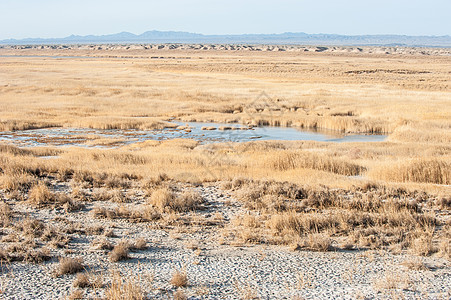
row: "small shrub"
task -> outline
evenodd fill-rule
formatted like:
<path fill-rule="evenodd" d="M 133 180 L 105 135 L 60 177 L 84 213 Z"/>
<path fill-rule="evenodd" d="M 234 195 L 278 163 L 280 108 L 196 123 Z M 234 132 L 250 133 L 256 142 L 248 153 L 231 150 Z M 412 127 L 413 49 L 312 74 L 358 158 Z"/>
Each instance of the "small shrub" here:
<path fill-rule="evenodd" d="M 146 239 L 142 238 L 139 238 L 134 242 L 132 247 L 134 251 L 135 250 L 143 250 L 147 249 L 147 243 Z"/>
<path fill-rule="evenodd" d="M 8 253 L 5 249 L 1 248 L 0 249 L 0 263 L 7 262 L 9 262 L 9 258 L 10 260 Z"/>
<path fill-rule="evenodd" d="M 78 273 L 74 282 L 73 281 L 73 286 L 75 287 L 82 288 L 86 288 L 91 286 L 90 279 L 88 275 L 84 273 Z"/>
<path fill-rule="evenodd" d="M 170 205 L 174 198 L 174 194 L 169 188 L 165 187 L 166 188 L 160 188 L 154 191 L 151 195 L 150 200 L 150 204 L 160 209 L 161 210 L 163 210 Z"/>
<path fill-rule="evenodd" d="M 39 183 L 31 188 L 30 190 L 28 199 L 31 204 L 39 207 L 45 204 L 54 202 L 55 200 L 55 194 L 49 190 L 47 186 L 43 183 Z"/>
<path fill-rule="evenodd" d="M 124 280 L 119 272 L 114 272 L 113 275 L 110 286 L 106 289 L 105 294 L 107 300 L 141 300 L 145 299 L 144 293 L 141 288 L 136 282 L 137 281 L 133 278 L 128 277 Z"/>
<path fill-rule="evenodd" d="M 309 250 L 316 251 L 324 252 L 329 250 L 331 247 L 331 241 L 329 237 L 325 234 L 322 234 L 317 233 L 313 234 L 309 234 L 306 240 L 306 245 Z"/>
<path fill-rule="evenodd" d="M 422 271 L 430 269 L 419 259 L 417 258 L 411 258 L 407 260 L 403 262 L 402 261 L 402 265 L 406 267 L 410 270 Z"/>
<path fill-rule="evenodd" d="M 61 258 L 56 272 L 57 276 L 61 276 L 67 274 L 74 274 L 82 271 L 84 268 L 83 262 L 81 258 Z"/>
<path fill-rule="evenodd" d="M 90 226 L 85 229 L 85 233 L 88 235 L 100 235 L 104 233 L 104 227 L 101 225 L 92 225 L 94 226 Z"/>
<path fill-rule="evenodd" d="M 166 187 L 164 188 L 160 188 L 153 192 L 150 198 L 150 204 L 156 207 L 161 211 L 167 209 L 178 212 L 183 212 L 196 209 L 203 203 L 203 200 L 199 193 L 192 191 L 185 191 L 179 195 L 177 195 L 168 188 Z"/>
<path fill-rule="evenodd" d="M 173 286 L 178 287 L 186 287 L 188 284 L 188 280 L 186 271 L 182 270 L 176 270 L 173 274 L 173 275 L 170 282 Z"/>
<path fill-rule="evenodd" d="M 109 257 L 110 261 L 115 262 L 116 262 L 130 258 L 129 257 L 129 252 L 130 248 L 129 243 L 125 241 L 121 241 L 120 243 L 116 245 L 110 253 Z"/>
<path fill-rule="evenodd" d="M 77 289 L 73 291 L 69 296 L 69 300 L 76 300 L 83 299 L 84 297 L 84 292 L 81 290 Z"/>
<path fill-rule="evenodd" d="M 440 256 L 444 257 L 445 258 L 450 259 L 451 257 L 451 243 L 449 239 L 444 239 L 446 240 L 441 241 L 439 245 L 439 252 Z"/>
<path fill-rule="evenodd" d="M 39 220 L 35 219 L 27 218 L 19 222 L 16 226 L 16 228 L 21 231 L 24 235 L 34 237 L 36 238 L 41 236 L 45 227 L 43 222 Z"/>
<path fill-rule="evenodd" d="M 30 175 L 21 173 L 22 174 L 12 175 L 4 175 L 0 177 L 0 187 L 6 191 L 11 193 L 15 192 L 26 191 L 36 182 L 36 178 Z"/>
<path fill-rule="evenodd" d="M 434 252 L 434 249 L 432 243 L 432 237 L 430 236 L 424 235 L 414 239 L 411 243 L 411 248 L 414 254 L 422 256 L 426 256 Z"/>
<path fill-rule="evenodd" d="M 187 300 L 188 298 L 184 292 L 182 291 L 184 290 L 179 289 L 174 293 L 173 298 L 175 300 Z"/>
<path fill-rule="evenodd" d="M 194 210 L 198 208 L 203 202 L 203 200 L 201 196 L 198 192 L 192 191 L 185 191 L 171 203 L 171 208 L 176 211 L 183 211 Z"/>
<path fill-rule="evenodd" d="M 111 250 L 114 248 L 112 244 L 107 240 L 104 238 L 99 238 L 92 241 L 91 245 L 98 250 Z"/>
<path fill-rule="evenodd" d="M 9 225 L 10 225 L 12 217 L 12 212 L 10 207 L 7 203 L 3 202 L 0 202 L 0 226 L 2 227 L 6 227 Z"/>

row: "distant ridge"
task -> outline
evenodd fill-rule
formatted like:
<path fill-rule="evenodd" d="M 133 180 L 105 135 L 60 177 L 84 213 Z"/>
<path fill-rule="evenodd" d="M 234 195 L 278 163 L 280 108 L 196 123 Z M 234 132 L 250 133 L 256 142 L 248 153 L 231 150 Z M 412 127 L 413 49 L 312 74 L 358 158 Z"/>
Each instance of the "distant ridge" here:
<path fill-rule="evenodd" d="M 18 45 L 47 44 L 86 44 L 131 43 L 214 43 L 219 44 L 223 43 L 234 44 L 282 44 L 305 45 L 326 45 L 349 46 L 395 46 L 418 47 L 451 47 L 451 36 L 418 36 L 396 35 L 348 35 L 326 34 L 313 34 L 288 32 L 279 34 L 254 34 L 232 35 L 206 35 L 194 33 L 174 31 L 154 31 L 145 32 L 139 35 L 128 32 L 123 32 L 115 34 L 103 35 L 91 35 L 83 36 L 73 35 L 63 38 L 48 38 L 44 39 L 40 38 L 12 39 L 0 40 L 0 44 Z"/>

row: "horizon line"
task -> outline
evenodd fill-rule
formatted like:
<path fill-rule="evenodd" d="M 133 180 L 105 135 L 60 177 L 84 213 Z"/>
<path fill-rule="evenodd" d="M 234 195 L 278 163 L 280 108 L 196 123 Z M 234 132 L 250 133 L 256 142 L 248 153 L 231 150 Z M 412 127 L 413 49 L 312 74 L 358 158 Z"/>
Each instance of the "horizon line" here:
<path fill-rule="evenodd" d="M 122 33 L 127 33 L 135 36 L 139 36 L 149 32 L 162 32 L 181 33 L 194 34 L 203 36 L 207 37 L 218 36 L 234 36 L 257 35 L 272 35 L 295 34 L 318 35 L 325 35 L 346 36 L 350 37 L 369 36 L 387 36 L 420 37 L 451 37 L 451 34 L 441 35 L 417 35 L 401 34 L 389 33 L 367 34 L 351 34 L 329 33 L 319 32 L 321 33 L 309 33 L 301 31 L 290 31 L 267 33 L 251 33 L 229 34 L 207 34 L 195 32 L 186 31 L 178 30 L 158 30 L 155 29 L 151 30 L 146 30 L 139 34 L 128 31 L 122 31 L 113 33 L 99 34 L 85 34 L 87 35 L 75 34 L 73 33 L 68 35 L 57 37 L 28 37 L 20 38 L 12 37 L 0 39 L 3 41 L 8 40 L 16 40 L 39 39 L 63 39 L 71 37 L 84 37 L 91 36 L 98 37 L 121 34 Z"/>

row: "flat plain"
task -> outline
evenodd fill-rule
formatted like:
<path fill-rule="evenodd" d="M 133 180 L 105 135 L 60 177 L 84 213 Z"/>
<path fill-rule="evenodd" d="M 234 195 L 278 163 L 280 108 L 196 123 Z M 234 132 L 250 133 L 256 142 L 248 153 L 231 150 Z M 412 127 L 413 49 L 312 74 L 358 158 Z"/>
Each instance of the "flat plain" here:
<path fill-rule="evenodd" d="M 254 46 L 240 45 L 164 45 L 105 45 L 1 46 L 0 51 L 0 262 L 0 297 L 7 299 L 98 299 L 219 299 L 320 298 L 371 299 L 415 298 L 449 299 L 451 282 L 450 256 L 451 222 L 451 54 L 448 48 Z M 239 141 L 240 133 L 258 128 L 278 127 L 329 133 L 343 136 L 380 134 L 387 137 L 379 142 L 339 142 L 268 140 Z M 203 128 L 206 137 L 190 138 L 192 121 L 214 124 Z M 236 141 L 214 141 L 206 139 L 210 131 L 234 134 Z M 142 132 L 177 133 L 177 138 L 139 139 Z M 49 137 L 45 134 L 63 129 L 66 134 Z M 32 136 L 41 132 L 25 143 L 24 136 Z"/>

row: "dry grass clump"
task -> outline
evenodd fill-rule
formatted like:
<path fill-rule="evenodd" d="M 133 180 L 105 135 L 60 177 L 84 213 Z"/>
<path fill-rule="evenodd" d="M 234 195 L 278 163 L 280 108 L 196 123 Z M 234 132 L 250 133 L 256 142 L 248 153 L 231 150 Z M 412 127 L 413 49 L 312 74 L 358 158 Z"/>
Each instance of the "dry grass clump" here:
<path fill-rule="evenodd" d="M 426 256 L 436 251 L 435 247 L 433 246 L 432 239 L 432 235 L 426 234 L 424 234 L 412 240 L 411 243 L 410 248 L 414 254 L 422 256 Z"/>
<path fill-rule="evenodd" d="M 75 287 L 82 288 L 86 288 L 91 286 L 89 275 L 85 273 L 78 273 L 73 283 L 74 288 Z"/>
<path fill-rule="evenodd" d="M 296 240 L 300 237 L 304 237 L 303 239 L 305 243 L 299 246 L 306 247 L 311 250 L 320 251 L 325 251 L 329 249 L 331 244 L 331 240 L 324 232 L 333 231 L 335 227 L 339 226 L 338 218 L 314 213 L 304 213 L 298 214 L 292 211 L 286 213 L 273 215 L 267 222 L 266 226 L 271 229 L 274 234 L 280 236 L 294 240 Z"/>
<path fill-rule="evenodd" d="M 34 231 L 27 235 L 15 231 L 2 237 L 1 241 L 3 246 L 1 256 L 1 260 L 8 261 L 21 261 L 29 263 L 41 263 L 50 259 L 51 255 L 49 249 L 43 247 L 39 248 L 41 243 L 35 242 L 35 237 L 41 236 L 41 232 L 35 235 Z M 19 224 L 17 228 L 21 228 Z"/>
<path fill-rule="evenodd" d="M 28 198 L 30 203 L 36 206 L 41 206 L 44 204 L 50 203 L 54 202 L 56 197 L 54 193 L 49 190 L 47 186 L 43 183 L 39 183 L 31 188 L 29 193 L 29 197 Z"/>
<path fill-rule="evenodd" d="M 106 178 L 105 185 L 106 187 L 112 189 L 118 189 L 118 188 L 122 189 L 126 189 L 130 187 L 131 186 L 131 182 L 128 180 L 124 178 L 121 178 L 117 176 L 112 176 L 107 179 Z"/>
<path fill-rule="evenodd" d="M 384 292 L 385 290 L 406 289 L 404 290 L 410 289 L 413 285 L 412 281 L 407 273 L 402 273 L 391 271 L 386 271 L 383 276 L 375 280 L 372 285 L 375 290 L 380 292 Z"/>
<path fill-rule="evenodd" d="M 107 239 L 103 238 L 98 238 L 94 240 L 93 240 L 91 244 L 95 249 L 100 250 L 112 250 L 114 247 Z"/>
<path fill-rule="evenodd" d="M 0 202 L 0 226 L 2 227 L 6 227 L 10 225 L 11 223 L 13 214 L 9 204 L 5 202 Z"/>
<path fill-rule="evenodd" d="M 136 241 L 132 242 L 125 240 L 120 241 L 117 245 L 115 245 L 109 255 L 109 257 L 110 261 L 115 262 L 128 259 L 129 257 L 129 252 L 132 251 L 139 250 L 143 250 L 147 249 L 147 241 L 143 238 L 138 238 Z M 101 242 L 95 243 L 98 247 L 101 246 L 105 246 L 103 245 L 109 246 L 108 242 L 106 243 L 102 241 L 99 241 Z"/>
<path fill-rule="evenodd" d="M 148 247 L 146 239 L 142 238 L 137 238 L 139 239 L 135 240 L 133 244 L 131 245 L 131 249 L 134 250 L 144 250 Z"/>
<path fill-rule="evenodd" d="M 7 262 L 9 261 L 9 257 L 6 250 L 2 248 L 0 248 L 0 263 Z"/>
<path fill-rule="evenodd" d="M 131 222 L 144 222 L 153 221 L 157 220 L 161 218 L 161 214 L 152 207 L 149 206 L 139 207 L 135 209 L 130 209 L 124 206 L 121 206 L 114 209 L 109 209 L 102 207 L 97 206 L 92 209 L 92 213 L 93 217 L 103 219 L 103 218 L 114 219 L 125 219 Z"/>
<path fill-rule="evenodd" d="M 163 187 L 153 191 L 149 200 L 149 204 L 156 207 L 161 211 L 170 210 L 170 211 L 183 212 L 198 209 L 203 202 L 203 200 L 199 193 L 192 191 L 185 191 L 178 195 L 171 190 L 171 189 L 167 187 Z"/>
<path fill-rule="evenodd" d="M 442 241 L 444 228 L 437 226 L 442 223 L 432 211 L 425 212 L 423 203 L 436 203 L 429 200 L 430 196 L 424 193 L 410 192 L 400 189 L 389 189 L 375 185 L 370 185 L 352 190 L 303 188 L 287 183 L 278 183 L 269 181 L 257 182 L 245 180 L 228 184 L 245 204 L 247 208 L 256 210 L 260 213 L 259 222 L 255 217 L 245 216 L 234 222 L 233 226 L 241 226 L 238 235 L 246 242 L 257 242 L 267 240 L 272 243 L 292 244 L 296 243 L 299 247 L 319 251 L 324 251 L 332 249 L 331 245 L 336 241 L 346 249 L 361 248 L 379 249 L 383 248 L 396 249 L 410 249 L 418 255 L 429 255 L 440 250 L 432 244 Z M 267 233 L 273 235 L 269 239 L 264 237 Z"/>
<path fill-rule="evenodd" d="M 324 252 L 330 250 L 332 245 L 331 244 L 331 240 L 329 236 L 323 233 L 322 234 L 318 233 L 316 234 L 309 234 L 306 239 L 306 241 L 304 247 L 305 247 L 309 250 L 313 251 L 317 251 Z"/>
<path fill-rule="evenodd" d="M 74 289 L 70 295 L 69 295 L 68 299 L 71 300 L 76 300 L 83 299 L 84 297 L 84 292 L 82 290 L 76 289 L 75 290 Z"/>
<path fill-rule="evenodd" d="M 236 180 L 232 183 L 231 187 L 236 190 L 237 195 L 240 200 L 244 201 L 246 208 L 250 209 L 284 211 L 292 208 L 293 204 L 298 204 L 300 199 L 306 198 L 306 191 L 302 188 L 293 184 L 281 182 L 269 181 L 252 181 Z"/>
<path fill-rule="evenodd" d="M 93 217 L 102 219 L 105 218 L 112 219 L 116 218 L 116 214 L 114 210 L 107 209 L 103 207 L 97 206 L 93 208 L 91 212 Z"/>
<path fill-rule="evenodd" d="M 77 288 L 93 288 L 98 289 L 103 287 L 104 286 L 102 274 L 100 273 L 89 273 L 91 272 L 85 273 L 86 272 L 82 273 L 77 273 L 76 277 L 73 283 L 73 286 Z"/>
<path fill-rule="evenodd" d="M 188 191 L 184 191 L 177 197 L 175 202 L 171 206 L 172 209 L 176 211 L 185 211 L 198 209 L 203 202 L 203 199 L 199 193 L 195 191 L 189 190 Z"/>
<path fill-rule="evenodd" d="M 150 198 L 149 201 L 150 204 L 158 208 L 162 211 L 167 207 L 169 207 L 173 201 L 175 197 L 175 196 L 172 190 L 166 187 L 162 188 L 160 188 L 156 190 L 152 193 Z"/>
<path fill-rule="evenodd" d="M 188 299 L 188 298 L 184 292 L 183 290 L 179 289 L 173 294 L 173 299 L 176 300 L 184 300 Z"/>
<path fill-rule="evenodd" d="M 21 232 L 26 236 L 37 238 L 37 237 L 41 237 L 44 231 L 45 226 L 43 222 L 39 220 L 30 218 L 26 218 L 16 224 L 15 226 L 17 230 Z"/>
<path fill-rule="evenodd" d="M 95 188 L 122 189 L 126 189 L 131 187 L 131 179 L 137 179 L 137 175 L 127 174 L 129 173 L 114 174 L 103 172 L 94 172 L 86 170 L 77 170 L 69 172 L 72 174 L 71 183 L 72 187 Z M 85 152 L 73 153 L 76 155 L 83 155 L 85 159 L 96 161 L 103 160 L 111 160 L 118 164 L 124 164 L 133 163 L 140 164 L 144 163 L 141 157 L 126 153 L 117 154 L 112 151 L 108 155 L 102 151 L 103 152 L 99 152 L 83 153 Z"/>
<path fill-rule="evenodd" d="M 370 171 L 368 175 L 372 178 L 389 181 L 402 182 L 411 182 L 430 183 L 447 185 L 451 184 L 451 164 L 448 157 L 448 159 L 415 159 L 407 161 L 403 161 L 398 163 L 392 163 L 376 167 Z"/>
<path fill-rule="evenodd" d="M 130 246 L 129 242 L 126 241 L 122 241 L 115 245 L 112 251 L 110 252 L 109 257 L 110 261 L 115 262 L 128 259 L 129 257 Z"/>
<path fill-rule="evenodd" d="M 38 249 L 30 249 L 26 252 L 24 253 L 23 257 L 23 261 L 25 262 L 38 264 L 50 260 L 51 257 L 50 252 L 47 248 L 42 248 Z"/>
<path fill-rule="evenodd" d="M 176 270 L 173 274 L 170 282 L 173 286 L 178 287 L 186 287 L 188 284 L 188 279 L 186 270 Z"/>
<path fill-rule="evenodd" d="M 128 276 L 124 280 L 124 277 L 118 272 L 113 272 L 111 283 L 105 291 L 105 295 L 107 300 L 142 300 L 146 299 L 146 298 L 142 289 L 137 282 L 135 278 Z"/>
<path fill-rule="evenodd" d="M 100 235 L 104 233 L 105 229 L 103 225 L 98 224 L 96 225 L 89 226 L 85 228 L 85 233 L 88 235 Z"/>
<path fill-rule="evenodd" d="M 174 125 L 154 118 L 139 118 L 139 119 L 131 117 L 98 117 L 93 118 L 84 118 L 83 120 L 79 120 L 81 124 L 78 125 L 78 127 L 85 127 L 89 128 L 106 130 L 119 129 L 121 130 L 128 129 L 151 130 L 154 129 L 163 129 L 169 127 L 174 127 Z"/>
<path fill-rule="evenodd" d="M 451 258 L 451 239 L 448 237 L 447 237 L 439 243 L 439 249 L 438 247 L 439 255 L 441 256 L 448 259 L 449 261 Z"/>
<path fill-rule="evenodd" d="M 82 258 L 61 258 L 59 262 L 59 264 L 57 268 L 56 273 L 57 276 L 61 276 L 67 274 L 74 274 L 83 271 L 84 267 Z"/>
<path fill-rule="evenodd" d="M 451 132 L 447 128 L 443 128 L 444 124 L 437 123 L 439 124 L 416 124 L 416 126 L 410 125 L 399 126 L 390 134 L 389 139 L 390 141 L 411 142 L 419 143 L 438 144 L 442 144 L 449 145 L 451 142 Z"/>
<path fill-rule="evenodd" d="M 109 201 L 111 198 L 111 193 L 107 192 L 107 191 L 103 189 L 101 190 L 97 190 L 92 192 L 90 196 L 92 202 L 102 202 Z"/>
<path fill-rule="evenodd" d="M 24 173 L 12 174 L 12 175 L 8 173 L 8 175 L 4 174 L 0 176 L 0 187 L 7 192 L 11 193 L 14 192 L 24 192 L 28 190 L 36 181 L 36 179 L 34 176 Z"/>
<path fill-rule="evenodd" d="M 25 130 L 40 129 L 45 128 L 58 127 L 62 125 L 58 124 L 57 124 L 45 122 L 33 122 L 18 120 L 9 120 L 5 121 L 1 121 L 0 124 L 0 130 L 3 131 L 12 131 Z"/>
<path fill-rule="evenodd" d="M 70 240 L 70 237 L 64 234 L 58 229 L 52 226 L 46 226 L 43 233 L 41 237 L 41 240 L 47 242 L 47 246 L 48 246 L 55 249 L 57 248 L 61 248 L 65 247 L 69 244 Z"/>
<path fill-rule="evenodd" d="M 145 190 L 149 192 L 149 193 L 158 188 L 162 186 L 165 182 L 169 180 L 169 178 L 167 174 L 163 173 L 158 173 L 157 175 L 146 179 L 146 180 L 143 181 L 142 185 L 144 189 Z"/>
<path fill-rule="evenodd" d="M 290 151 L 286 150 L 282 151 L 272 152 L 268 153 L 268 159 L 265 160 L 268 168 L 281 171 L 285 171 L 300 168 L 307 168 L 339 174 L 349 176 L 360 175 L 365 168 L 354 163 L 340 159 L 332 158 L 328 156 L 299 151 Z"/>
<path fill-rule="evenodd" d="M 64 193 L 56 193 L 50 190 L 44 182 L 39 182 L 30 189 L 28 197 L 28 203 L 34 206 L 39 208 L 48 205 L 55 206 L 59 206 L 64 208 L 66 212 L 71 212 L 79 210 L 85 206 L 80 202 L 74 201 L 68 196 Z"/>
<path fill-rule="evenodd" d="M 111 194 L 110 201 L 117 203 L 122 203 L 129 202 L 129 200 L 123 192 L 119 190 L 114 190 L 110 192 Z"/>
<path fill-rule="evenodd" d="M 417 258 L 410 258 L 401 263 L 401 264 L 406 267 L 410 270 L 423 271 L 429 270 L 429 269 L 421 259 Z"/>
<path fill-rule="evenodd" d="M 20 261 L 28 263 L 32 263 L 37 264 L 42 263 L 51 259 L 50 251 L 46 248 L 34 249 L 38 246 L 30 244 L 26 242 L 15 244 L 10 245 L 5 249 L 3 249 L 3 253 L 0 255 L 2 256 L 1 260 L 8 261 L 8 262 L 13 261 Z"/>

